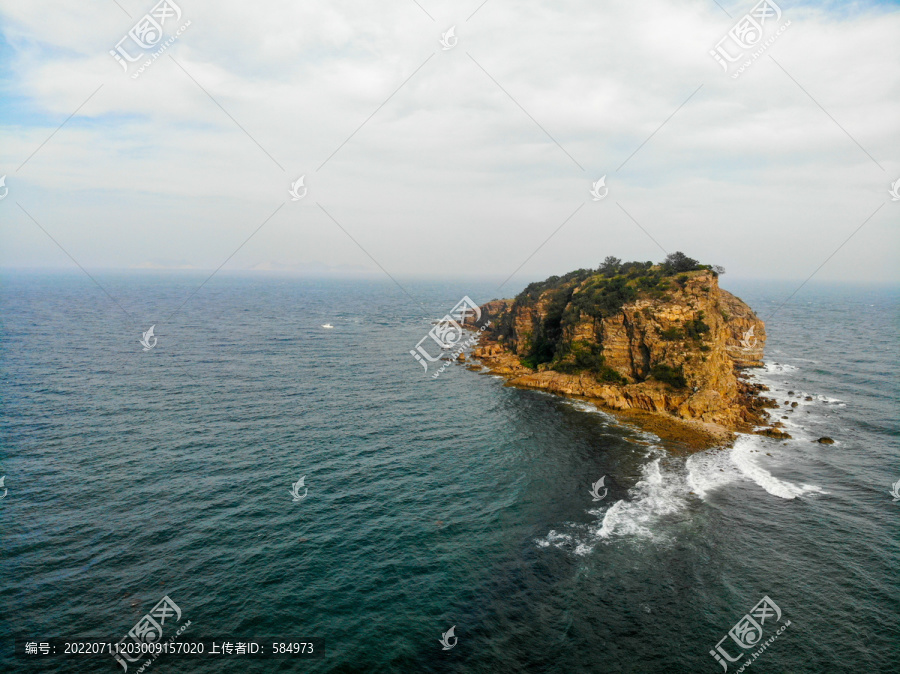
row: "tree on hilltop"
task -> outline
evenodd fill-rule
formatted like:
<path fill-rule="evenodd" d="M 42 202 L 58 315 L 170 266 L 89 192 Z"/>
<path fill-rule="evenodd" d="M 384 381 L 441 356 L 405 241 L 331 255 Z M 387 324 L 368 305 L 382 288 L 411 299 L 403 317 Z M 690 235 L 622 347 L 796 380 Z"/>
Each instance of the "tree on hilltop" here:
<path fill-rule="evenodd" d="M 618 273 L 622 265 L 622 260 L 613 256 L 607 256 L 599 268 L 599 272 L 607 276 L 613 276 Z"/>
<path fill-rule="evenodd" d="M 693 271 L 700 268 L 699 261 L 687 256 L 679 250 L 674 253 L 668 254 L 665 260 L 662 264 L 663 269 L 668 273 L 679 273 Z"/>

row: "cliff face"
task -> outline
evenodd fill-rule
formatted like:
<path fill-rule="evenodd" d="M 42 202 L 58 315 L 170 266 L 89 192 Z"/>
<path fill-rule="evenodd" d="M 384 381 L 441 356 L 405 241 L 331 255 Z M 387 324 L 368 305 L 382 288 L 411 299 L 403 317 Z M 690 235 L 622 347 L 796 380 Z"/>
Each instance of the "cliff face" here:
<path fill-rule="evenodd" d="M 515 385 L 592 398 L 609 408 L 663 413 L 684 420 L 732 430 L 747 430 L 766 421 L 753 387 L 739 378 L 737 368 L 761 366 L 766 335 L 764 325 L 743 301 L 718 287 L 718 275 L 708 269 L 675 275 L 656 272 L 654 279 L 603 275 L 585 272 L 531 286 L 515 300 L 496 300 L 483 306 L 481 324 L 490 319 L 492 327 L 474 355 Z"/>

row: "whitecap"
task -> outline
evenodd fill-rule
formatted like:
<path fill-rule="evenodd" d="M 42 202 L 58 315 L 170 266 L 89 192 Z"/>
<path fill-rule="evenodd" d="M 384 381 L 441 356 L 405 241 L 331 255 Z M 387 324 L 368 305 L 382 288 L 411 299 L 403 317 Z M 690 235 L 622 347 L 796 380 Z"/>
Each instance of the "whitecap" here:
<path fill-rule="evenodd" d="M 687 491 L 683 474 L 670 472 L 661 468 L 662 457 L 656 457 L 641 468 L 641 479 L 629 490 L 627 499 L 617 501 L 604 510 L 605 503 L 589 508 L 587 513 L 598 518 L 594 525 L 587 526 L 582 524 L 566 523 L 567 533 L 551 529 L 545 537 L 534 541 L 539 548 L 553 547 L 566 550 L 580 556 L 588 555 L 598 542 L 614 537 L 635 537 L 658 541 L 664 538 L 656 525 L 662 517 L 685 510 L 687 503 Z"/>
<path fill-rule="evenodd" d="M 606 512 L 596 535 L 600 538 L 608 538 L 615 535 L 626 535 L 655 539 L 652 527 L 661 517 L 681 511 L 686 505 L 685 495 L 686 491 L 682 476 L 663 472 L 660 466 L 661 458 L 656 458 L 641 468 L 642 477 L 628 492 L 629 500 L 620 500 L 613 504 Z"/>
<path fill-rule="evenodd" d="M 766 448 L 773 448 L 777 443 L 756 435 L 741 435 L 732 448 L 709 450 L 691 455 L 684 464 L 674 462 L 664 464 L 667 458 L 657 446 L 648 447 L 649 460 L 641 469 L 641 477 L 629 491 L 626 498 L 616 501 L 604 509 L 605 503 L 587 509 L 587 513 L 599 519 L 593 526 L 565 523 L 566 532 L 551 530 L 544 538 L 533 541 L 541 548 L 555 547 L 581 556 L 589 554 L 598 543 L 615 538 L 637 538 L 660 542 L 666 541 L 664 519 L 686 510 L 691 492 L 705 501 L 711 492 L 736 481 L 749 480 L 771 495 L 785 499 L 792 499 L 807 493 L 827 494 L 819 486 L 807 484 L 798 485 L 778 478 L 760 465 L 752 454 Z"/>
<path fill-rule="evenodd" d="M 563 548 L 570 549 L 575 546 L 575 540 L 573 536 L 569 534 L 558 532 L 555 530 L 550 530 L 545 538 L 541 539 L 535 539 L 535 543 L 540 547 L 545 548 L 552 546 L 558 548 Z"/>
<path fill-rule="evenodd" d="M 773 441 L 754 435 L 740 435 L 733 447 L 725 451 L 711 450 L 690 455 L 686 463 L 687 473 L 686 482 L 690 490 L 700 498 L 706 500 L 710 493 L 731 483 L 742 480 L 752 481 L 771 495 L 790 500 L 807 493 L 827 494 L 819 486 L 807 484 L 798 485 L 776 477 L 759 463 L 761 457 L 753 457 L 754 452 L 765 456 L 764 450 L 773 450 L 776 446 Z"/>
<path fill-rule="evenodd" d="M 730 450 L 724 450 L 715 449 L 693 454 L 687 459 L 686 466 L 688 472 L 686 482 L 690 490 L 700 498 L 705 500 L 708 494 L 712 491 L 740 479 L 741 476 L 730 456 Z"/>
<path fill-rule="evenodd" d="M 579 411 L 591 413 L 595 413 L 599 412 L 598 408 L 593 404 L 578 400 L 569 399 L 565 399 L 565 403 Z"/>
<path fill-rule="evenodd" d="M 790 372 L 798 371 L 800 369 L 796 366 L 783 363 L 771 362 L 766 362 L 761 370 L 767 374 Z"/>
<path fill-rule="evenodd" d="M 819 486 L 805 484 L 799 485 L 777 478 L 760 465 L 751 455 L 751 450 L 758 450 L 764 447 L 762 439 L 754 436 L 741 436 L 736 441 L 730 453 L 731 460 L 744 477 L 754 482 L 770 494 L 781 498 L 790 500 L 809 492 L 816 493 L 825 493 Z"/>
<path fill-rule="evenodd" d="M 642 441 L 653 443 L 660 441 L 659 437 L 654 434 L 628 422 L 625 422 L 611 413 L 599 407 L 593 403 L 577 399 L 564 397 L 557 394 L 540 391 L 537 392 L 552 396 L 559 399 L 565 404 L 579 411 L 591 414 L 597 415 L 603 419 L 603 421 L 613 426 L 626 429 L 631 434 L 637 437 Z M 621 437 L 627 441 L 633 441 L 628 437 Z"/>

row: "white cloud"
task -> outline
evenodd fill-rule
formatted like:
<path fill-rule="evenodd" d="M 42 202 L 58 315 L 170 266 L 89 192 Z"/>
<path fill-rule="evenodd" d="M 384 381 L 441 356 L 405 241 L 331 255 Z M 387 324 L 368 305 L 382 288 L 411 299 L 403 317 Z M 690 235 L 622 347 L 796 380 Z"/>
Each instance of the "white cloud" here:
<path fill-rule="evenodd" d="M 320 268 L 377 268 L 317 206 L 319 201 L 389 272 L 402 274 L 509 274 L 583 202 L 585 206 L 519 273 L 531 279 L 597 264 L 605 255 L 658 260 L 662 253 L 616 205 L 619 201 L 667 250 L 680 249 L 743 276 L 801 278 L 816 268 L 880 203 L 889 202 L 821 272 L 819 278 L 897 280 L 897 204 L 890 203 L 886 188 L 900 176 L 899 12 L 875 9 L 836 13 L 802 6 L 783 9 L 792 25 L 768 51 L 849 133 L 853 140 L 766 55 L 736 81 L 725 76 L 707 52 L 734 23 L 717 5 L 699 0 L 633 3 L 488 3 L 466 22 L 477 3 L 465 11 L 424 3 L 434 22 L 410 0 L 385 7 L 350 1 L 334 3 L 180 3 L 191 27 L 136 81 L 126 76 L 107 52 L 152 4 L 120 0 L 132 19 L 114 4 L 65 6 L 40 0 L 27 3 L 0 2 L 3 35 L 12 58 L 5 89 L 18 104 L 0 107 L 0 174 L 7 173 L 10 198 L 0 202 L 2 265 L 65 265 L 52 244 L 14 204 L 17 200 L 85 266 L 128 267 L 165 259 L 204 268 L 217 267 L 287 196 L 288 186 L 303 173 L 310 191 L 304 202 L 289 202 L 229 264 L 232 269 L 316 265 Z M 102 83 L 102 90 L 20 170 L 18 166 Z M 607 173 L 611 196 L 599 204 L 587 200 L 590 182 Z M 317 172 L 317 168 L 431 55 L 430 60 Z M 443 52 L 437 40 L 454 23 L 460 43 Z M 171 54 L 247 132 L 242 131 L 167 55 Z M 557 146 L 489 77 L 493 77 L 564 149 Z M 701 85 L 702 89 L 657 132 L 659 125 Z M 869 159 L 853 138 L 885 168 Z"/>

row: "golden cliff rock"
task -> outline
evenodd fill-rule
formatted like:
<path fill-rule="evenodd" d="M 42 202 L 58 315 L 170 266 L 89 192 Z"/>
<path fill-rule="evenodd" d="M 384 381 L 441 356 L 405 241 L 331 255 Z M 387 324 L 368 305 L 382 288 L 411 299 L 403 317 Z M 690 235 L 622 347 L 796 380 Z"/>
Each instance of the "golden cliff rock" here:
<path fill-rule="evenodd" d="M 763 387 L 746 382 L 741 369 L 761 366 L 766 337 L 765 325 L 743 301 L 719 287 L 719 272 L 677 253 L 664 263 L 623 263 L 610 257 L 598 271 L 582 270 L 529 285 L 516 299 L 495 300 L 482 306 L 478 326 L 492 322 L 473 355 L 493 372 L 507 377 L 509 385 L 586 398 L 602 406 L 651 421 L 656 431 L 662 419 L 678 422 L 706 439 L 700 445 L 728 440 L 734 431 L 751 432 L 768 423 L 764 408 L 770 405 L 755 394 Z M 782 431 L 770 428 L 760 431 L 778 437 Z"/>

